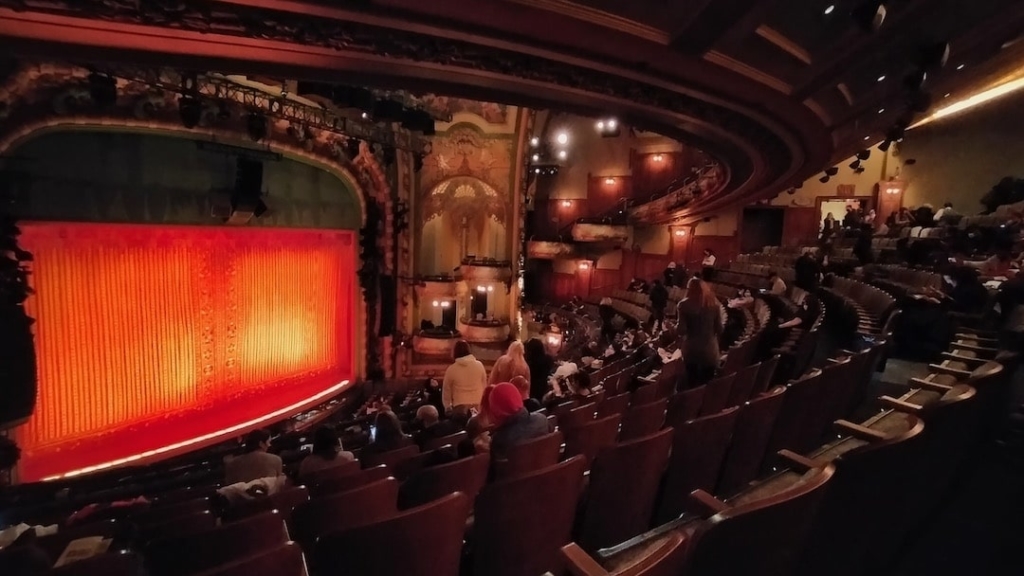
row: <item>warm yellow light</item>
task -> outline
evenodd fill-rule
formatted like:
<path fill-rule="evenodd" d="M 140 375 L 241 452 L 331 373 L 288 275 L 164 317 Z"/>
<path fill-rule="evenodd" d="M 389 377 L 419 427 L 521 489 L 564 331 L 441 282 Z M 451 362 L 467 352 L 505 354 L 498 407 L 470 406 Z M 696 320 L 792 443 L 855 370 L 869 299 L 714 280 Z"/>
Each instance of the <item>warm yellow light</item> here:
<path fill-rule="evenodd" d="M 661 162 L 664 160 L 664 156 L 661 154 L 655 154 L 653 157 L 653 161 L 656 162 Z"/>
<path fill-rule="evenodd" d="M 580 262 L 578 266 L 580 270 L 586 270 L 590 268 L 590 264 L 587 262 Z"/>
<path fill-rule="evenodd" d="M 615 179 L 611 177 L 609 177 L 605 179 L 605 184 L 607 185 L 611 185 L 615 183 Z"/>
<path fill-rule="evenodd" d="M 572 204 L 571 201 L 567 200 L 563 200 L 561 204 L 564 207 L 571 207 Z"/>
<path fill-rule="evenodd" d="M 685 230 L 676 230 L 674 233 L 675 236 L 680 237 L 681 237 L 685 236 L 686 232 Z"/>
<path fill-rule="evenodd" d="M 915 128 L 926 124 L 970 109 L 1024 88 L 1024 76 L 976 94 L 948 106 L 941 108 L 931 115 L 911 127 Z"/>

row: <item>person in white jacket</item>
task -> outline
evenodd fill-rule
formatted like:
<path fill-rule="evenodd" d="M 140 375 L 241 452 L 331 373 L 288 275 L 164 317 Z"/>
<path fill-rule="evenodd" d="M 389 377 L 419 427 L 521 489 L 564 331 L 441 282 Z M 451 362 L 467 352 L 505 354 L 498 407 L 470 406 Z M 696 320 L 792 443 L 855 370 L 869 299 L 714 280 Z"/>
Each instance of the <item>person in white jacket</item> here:
<path fill-rule="evenodd" d="M 454 362 L 447 369 L 444 376 L 442 386 L 442 400 L 446 413 L 459 406 L 467 406 L 474 407 L 479 405 L 488 381 L 487 373 L 482 363 L 471 354 L 468 343 L 460 339 L 455 345 L 453 350 Z"/>

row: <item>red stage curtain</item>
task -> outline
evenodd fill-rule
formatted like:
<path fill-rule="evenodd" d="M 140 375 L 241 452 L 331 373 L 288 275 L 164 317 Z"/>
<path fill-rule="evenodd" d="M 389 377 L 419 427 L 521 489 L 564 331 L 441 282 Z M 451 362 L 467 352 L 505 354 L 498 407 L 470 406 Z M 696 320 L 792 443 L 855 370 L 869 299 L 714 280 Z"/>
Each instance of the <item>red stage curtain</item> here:
<path fill-rule="evenodd" d="M 17 433 L 25 454 L 19 469 L 22 480 L 33 480 L 107 462 L 216 431 L 290 405 L 353 376 L 356 260 L 354 232 L 340 231 L 90 224 L 30 223 L 23 226 L 22 244 L 35 255 L 32 280 L 36 293 L 26 304 L 35 323 L 39 389 L 35 414 Z"/>

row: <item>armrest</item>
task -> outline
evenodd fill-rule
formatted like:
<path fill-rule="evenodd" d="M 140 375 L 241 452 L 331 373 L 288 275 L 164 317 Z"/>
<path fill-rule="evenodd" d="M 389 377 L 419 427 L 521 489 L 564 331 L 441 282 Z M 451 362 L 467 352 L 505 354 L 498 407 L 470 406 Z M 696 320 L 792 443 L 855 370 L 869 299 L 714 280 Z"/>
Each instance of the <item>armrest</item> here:
<path fill-rule="evenodd" d="M 686 506 L 687 511 L 703 518 L 707 518 L 724 511 L 728 509 L 728 505 L 701 489 L 697 489 L 690 493 Z"/>
<path fill-rule="evenodd" d="M 886 395 L 882 395 L 878 400 L 879 403 L 888 408 L 901 412 L 917 415 L 923 410 L 922 406 L 896 399 Z"/>
<path fill-rule="evenodd" d="M 857 353 L 848 349 L 840 349 L 839 352 L 844 355 L 849 356 L 855 356 Z"/>
<path fill-rule="evenodd" d="M 962 378 L 969 378 L 972 374 L 971 372 L 947 367 L 937 364 L 929 364 L 929 369 L 936 372 Z"/>
<path fill-rule="evenodd" d="M 567 572 L 574 576 L 605 576 L 609 574 L 603 567 L 574 542 L 561 547 L 561 553 L 565 561 L 565 565 Z"/>
<path fill-rule="evenodd" d="M 791 467 L 802 473 L 806 472 L 812 469 L 819 467 L 818 463 L 811 459 L 795 453 L 787 449 L 783 449 L 776 454 Z"/>
<path fill-rule="evenodd" d="M 954 348 L 959 349 L 969 350 L 977 352 L 993 353 L 994 354 L 999 352 L 998 348 L 979 346 L 973 344 L 969 344 L 960 342 L 955 342 L 950 345 Z"/>
<path fill-rule="evenodd" d="M 944 352 L 940 355 L 944 358 L 955 361 L 967 363 L 975 363 L 982 364 L 989 361 L 988 359 L 966 356 L 961 355 L 949 352 Z"/>
<path fill-rule="evenodd" d="M 848 434 L 858 439 L 870 442 L 887 439 L 886 435 L 870 428 L 841 419 L 834 422 L 833 425 L 837 432 Z"/>
<path fill-rule="evenodd" d="M 979 342 L 984 342 L 994 344 L 998 344 L 999 340 L 996 338 L 983 337 L 972 333 L 962 333 L 962 332 L 955 335 L 956 338 L 963 338 L 968 339 L 975 340 Z"/>
<path fill-rule="evenodd" d="M 947 392 L 953 388 L 951 387 L 924 379 L 914 378 L 910 378 L 909 381 L 912 387 L 916 386 L 917 387 L 942 394 Z"/>

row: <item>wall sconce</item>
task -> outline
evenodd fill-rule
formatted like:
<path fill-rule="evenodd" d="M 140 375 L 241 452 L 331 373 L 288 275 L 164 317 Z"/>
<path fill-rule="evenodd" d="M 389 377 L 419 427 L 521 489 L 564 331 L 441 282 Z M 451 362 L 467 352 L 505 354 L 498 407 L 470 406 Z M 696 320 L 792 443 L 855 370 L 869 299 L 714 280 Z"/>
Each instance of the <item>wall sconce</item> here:
<path fill-rule="evenodd" d="M 578 268 L 581 270 L 586 270 L 590 269 L 590 263 L 585 261 L 578 263 Z"/>
<path fill-rule="evenodd" d="M 441 304 L 436 300 L 432 302 L 432 306 L 435 307 L 437 307 Z"/>
<path fill-rule="evenodd" d="M 607 177 L 606 179 L 605 177 L 604 183 L 607 185 L 611 185 L 615 184 L 615 178 L 611 177 Z"/>
<path fill-rule="evenodd" d="M 572 202 L 569 200 L 564 200 L 561 202 L 561 206 L 567 208 L 572 206 Z"/>
<path fill-rule="evenodd" d="M 486 292 L 492 292 L 494 291 L 494 287 L 492 286 L 487 286 Z"/>
<path fill-rule="evenodd" d="M 477 292 L 481 293 L 485 293 L 487 290 L 485 286 L 480 285 L 476 287 Z"/>
<path fill-rule="evenodd" d="M 674 231 L 674 236 L 679 237 L 683 237 L 686 235 L 686 231 L 681 229 L 679 229 Z"/>
<path fill-rule="evenodd" d="M 653 161 L 658 163 L 663 162 L 664 158 L 663 154 L 658 153 L 660 154 L 654 154 L 652 158 Z"/>
<path fill-rule="evenodd" d="M 451 302 L 449 301 L 443 301 L 440 303 L 440 307 L 443 308 L 449 308 L 451 304 Z"/>
<path fill-rule="evenodd" d="M 888 194 L 898 194 L 901 192 L 901 188 L 898 186 L 887 186 L 885 189 L 885 193 Z"/>

